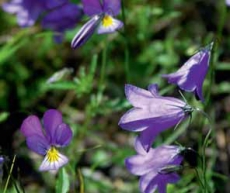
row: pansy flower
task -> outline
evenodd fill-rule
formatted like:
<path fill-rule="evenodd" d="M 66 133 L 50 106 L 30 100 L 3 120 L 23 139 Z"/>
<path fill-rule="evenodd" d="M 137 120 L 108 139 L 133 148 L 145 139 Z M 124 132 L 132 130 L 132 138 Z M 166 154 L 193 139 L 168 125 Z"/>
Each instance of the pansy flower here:
<path fill-rule="evenodd" d="M 174 73 L 169 74 L 167 75 L 163 75 L 164 78 L 167 78 L 169 83 L 175 84 L 179 86 L 179 88 L 188 92 L 193 92 L 196 96 L 196 97 L 202 101 L 204 101 L 203 95 L 202 92 L 202 88 L 205 77 L 208 71 L 209 64 L 212 46 L 213 44 L 212 42 L 210 45 L 205 48 L 202 49 L 188 60 L 179 70 Z"/>
<path fill-rule="evenodd" d="M 166 129 L 177 125 L 189 115 L 194 109 L 183 101 L 176 98 L 170 97 L 165 97 L 158 94 L 158 86 L 155 84 L 150 85 L 147 90 L 142 89 L 132 85 L 127 84 L 125 87 L 125 93 L 128 100 L 133 106 L 133 108 L 124 114 L 121 118 L 119 122 L 119 126 L 127 130 L 137 132 L 141 132 L 140 136 L 140 140 L 147 152 L 153 141 L 158 134 Z"/>
<path fill-rule="evenodd" d="M 59 152 L 57 148 L 67 146 L 70 142 L 72 138 L 72 132 L 69 126 L 63 122 L 62 118 L 62 114 L 58 111 L 53 109 L 49 109 L 51 110 L 46 111 L 43 117 L 43 122 L 44 130 L 41 124 L 38 117 L 34 115 L 27 117 L 23 122 L 20 129 L 21 133 L 26 137 L 27 146 L 33 151 L 41 155 L 45 156 L 45 157 L 39 169 L 40 171 L 57 170 L 68 162 L 68 158 Z"/>
<path fill-rule="evenodd" d="M 73 39 L 71 44 L 72 48 L 76 48 L 81 46 L 82 45 L 93 35 L 96 30 L 98 34 L 108 33 L 112 33 L 119 29 L 123 26 L 122 22 L 114 18 L 114 16 L 118 15 L 120 10 L 120 0 L 82 0 L 84 13 L 90 17 L 92 18 L 84 25 L 83 26 L 75 36 Z"/>
<path fill-rule="evenodd" d="M 132 156 L 126 159 L 125 162 L 127 168 L 129 172 L 140 177 L 139 183 L 139 187 L 142 193 L 152 193 L 157 191 L 157 189 L 159 193 L 166 193 L 167 185 L 169 183 L 176 183 L 180 178 L 176 172 L 177 170 L 182 168 L 181 163 L 183 159 L 181 155 L 181 147 L 175 146 L 163 145 L 156 148 L 151 148 L 147 153 L 138 139 L 135 144 L 135 148 L 137 152 L 137 155 Z"/>

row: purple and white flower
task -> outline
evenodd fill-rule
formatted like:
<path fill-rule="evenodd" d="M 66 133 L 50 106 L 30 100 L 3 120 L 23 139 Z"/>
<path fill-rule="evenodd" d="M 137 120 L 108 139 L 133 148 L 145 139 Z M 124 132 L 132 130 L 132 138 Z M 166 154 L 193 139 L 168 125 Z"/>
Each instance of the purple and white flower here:
<path fill-rule="evenodd" d="M 39 169 L 40 171 L 57 170 L 68 162 L 68 158 L 62 154 L 56 149 L 59 147 L 63 147 L 67 146 L 70 142 L 72 138 L 72 132 L 69 126 L 63 122 L 62 118 L 62 114 L 58 111 L 54 109 L 51 109 L 46 111 L 43 117 L 43 122 L 44 130 L 38 117 L 34 115 L 31 115 L 24 120 L 21 126 L 20 130 L 22 134 L 26 137 L 27 146 L 33 151 L 41 155 L 45 156 L 45 157 Z"/>
<path fill-rule="evenodd" d="M 167 183 L 176 183 L 180 178 L 176 172 L 181 166 L 180 164 L 183 160 L 183 156 L 181 156 L 181 147 L 175 146 L 163 145 L 156 148 L 151 148 L 147 153 L 144 148 L 138 139 L 137 139 L 135 144 L 135 148 L 137 152 L 137 155 L 132 156 L 126 159 L 125 163 L 127 168 L 129 172 L 140 177 L 139 183 L 139 187 L 142 193 L 154 193 L 157 189 L 159 193 L 166 193 Z"/>
<path fill-rule="evenodd" d="M 188 92 L 193 92 L 196 96 L 196 97 L 202 101 L 204 101 L 203 95 L 202 92 L 202 88 L 205 77 L 208 71 L 209 64 L 212 46 L 213 44 L 212 42 L 210 45 L 205 48 L 202 49 L 188 60 L 177 72 L 166 75 L 161 75 L 165 78 L 167 78 L 169 83 L 175 84 L 179 86 L 179 88 Z"/>
<path fill-rule="evenodd" d="M 112 33 L 119 29 L 123 26 L 122 22 L 114 18 L 114 16 L 118 15 L 120 11 L 120 0 L 101 0 L 103 1 L 97 0 L 82 0 L 84 13 L 90 17 L 92 18 L 85 24 L 83 26 L 75 36 L 73 39 L 71 44 L 72 48 L 76 48 L 81 46 L 82 45 L 93 35 L 96 30 L 98 34 L 108 33 Z"/>
<path fill-rule="evenodd" d="M 125 93 L 128 100 L 133 106 L 133 108 L 124 114 L 121 118 L 119 122 L 119 126 L 126 130 L 137 132 L 141 132 L 139 139 L 144 147 L 145 150 L 148 151 L 152 144 L 156 136 L 161 132 L 180 123 L 183 120 L 187 118 L 189 114 L 193 112 L 193 108 L 184 102 L 176 98 L 170 97 L 163 97 L 158 94 L 158 86 L 155 84 L 150 85 L 147 90 L 142 89 L 132 85 L 127 84 L 125 87 Z"/>

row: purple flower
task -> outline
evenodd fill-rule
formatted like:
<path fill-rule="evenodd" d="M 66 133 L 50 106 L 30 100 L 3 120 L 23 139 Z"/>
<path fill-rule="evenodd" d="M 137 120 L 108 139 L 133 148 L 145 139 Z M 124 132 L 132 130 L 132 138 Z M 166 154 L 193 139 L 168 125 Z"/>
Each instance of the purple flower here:
<path fill-rule="evenodd" d="M 188 92 L 193 92 L 196 96 L 196 97 L 202 101 L 204 101 L 204 99 L 202 93 L 202 86 L 206 75 L 208 70 L 211 51 L 213 43 L 212 42 L 209 46 L 203 49 L 190 58 L 177 72 L 166 75 L 163 75 L 163 77 L 168 79 L 168 82 L 174 84 L 179 85 L 180 89 L 184 90 Z"/>
<path fill-rule="evenodd" d="M 63 32 L 68 29 L 74 28 L 77 22 L 81 19 L 82 15 L 82 9 L 80 8 L 76 5 L 71 3 L 68 3 L 61 6 L 54 10 L 49 12 L 48 13 L 42 20 L 42 27 L 48 29 L 50 29 L 56 32 L 58 32 L 58 34 L 55 34 L 55 38 L 57 42 L 60 42 L 62 40 Z"/>
<path fill-rule="evenodd" d="M 139 135 L 140 140 L 146 151 L 149 149 L 153 141 L 158 134 L 166 129 L 167 129 L 178 124 L 188 116 L 193 110 L 189 105 L 182 101 L 178 99 L 171 97 L 163 97 L 158 94 L 158 86 L 155 84 L 153 84 L 148 87 L 148 91 L 131 85 L 125 85 L 125 93 L 128 100 L 133 106 L 133 108 L 124 114 L 121 118 L 118 124 L 124 129 L 131 131 L 137 132 L 141 132 L 140 137 Z"/>
<path fill-rule="evenodd" d="M 226 0 L 226 5 L 229 6 L 230 6 L 230 0 Z"/>
<path fill-rule="evenodd" d="M 43 129 L 38 117 L 33 115 L 26 118 L 23 122 L 20 129 L 22 133 L 26 138 L 27 146 L 33 151 L 41 155 L 45 156 L 45 157 L 39 169 L 40 171 L 57 170 L 68 162 L 68 158 L 60 153 L 57 149 L 57 147 L 62 147 L 66 146 L 70 143 L 72 136 L 72 132 L 69 126 L 62 121 L 62 115 L 59 111 L 53 109 L 47 110 L 44 115 L 43 120 L 44 129 Z"/>
<path fill-rule="evenodd" d="M 12 1 L 8 3 L 4 3 L 2 6 L 3 10 L 9 13 L 17 15 L 18 25 L 22 27 L 26 27 L 34 25 L 39 16 L 41 16 L 42 13 L 50 9 L 52 9 L 62 5 L 63 4 L 67 2 L 67 0 L 48 0 L 50 1 L 44 0 L 12 0 Z"/>
<path fill-rule="evenodd" d="M 3 165 L 5 160 L 3 156 L 0 156 L 0 183 L 2 181 L 3 173 Z"/>
<path fill-rule="evenodd" d="M 96 30 L 98 34 L 108 33 L 112 33 L 117 30 L 121 28 L 124 24 L 122 22 L 114 18 L 114 16 L 118 15 L 118 14 L 120 10 L 120 0 L 101 0 L 103 1 L 97 0 L 82 0 L 84 12 L 87 15 L 92 18 L 80 29 L 80 30 L 75 36 L 73 39 L 71 44 L 72 48 L 76 48 L 81 46 L 82 45 L 93 35 Z"/>
<path fill-rule="evenodd" d="M 135 175 L 140 176 L 139 187 L 142 193 L 154 193 L 157 189 L 159 193 L 166 193 L 166 188 L 168 183 L 175 183 L 181 178 L 174 172 L 181 168 L 181 163 L 183 159 L 181 155 L 182 148 L 177 146 L 171 146 L 165 145 L 155 148 L 151 148 L 147 153 L 139 141 L 138 138 L 135 144 L 135 148 L 137 152 L 137 155 L 127 158 L 125 162 L 127 168 L 131 173 Z"/>

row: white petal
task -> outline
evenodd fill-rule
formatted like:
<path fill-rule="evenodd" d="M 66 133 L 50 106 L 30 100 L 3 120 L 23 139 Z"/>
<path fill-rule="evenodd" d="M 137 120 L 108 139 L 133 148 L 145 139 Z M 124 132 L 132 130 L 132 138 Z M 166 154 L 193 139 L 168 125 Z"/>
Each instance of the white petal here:
<path fill-rule="evenodd" d="M 123 23 L 122 22 L 118 20 L 113 18 L 114 17 L 108 16 L 106 17 L 109 17 L 111 20 L 111 24 L 109 25 L 103 25 L 103 19 L 99 26 L 97 32 L 99 34 L 108 33 L 112 33 L 117 30 L 121 28 L 123 25 Z"/>
<path fill-rule="evenodd" d="M 48 156 L 46 155 L 42 163 L 39 168 L 40 171 L 57 170 L 61 167 L 67 163 L 68 163 L 68 158 L 62 154 L 60 153 L 58 153 L 58 160 L 56 161 L 51 162 L 48 160 Z"/>

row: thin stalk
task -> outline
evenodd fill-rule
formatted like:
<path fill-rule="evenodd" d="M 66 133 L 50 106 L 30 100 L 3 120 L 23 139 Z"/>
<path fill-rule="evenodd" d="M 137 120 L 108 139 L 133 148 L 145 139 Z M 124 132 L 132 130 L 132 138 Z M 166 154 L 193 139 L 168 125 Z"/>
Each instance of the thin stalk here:
<path fill-rule="evenodd" d="M 105 79 L 104 81 L 105 77 L 105 73 L 107 60 L 107 55 L 108 43 L 106 40 L 105 44 L 102 54 L 102 63 L 100 75 L 99 85 L 101 92 L 104 88 L 105 82 L 104 83 Z"/>
<path fill-rule="evenodd" d="M 9 182 L 13 169 L 16 157 L 16 155 L 14 155 L 11 166 L 7 180 L 5 185 L 3 193 L 6 193 Z"/>
<path fill-rule="evenodd" d="M 197 176 L 199 182 L 203 189 L 205 189 L 205 187 L 203 183 L 202 182 L 201 178 L 197 169 L 195 167 L 194 170 Z"/>

